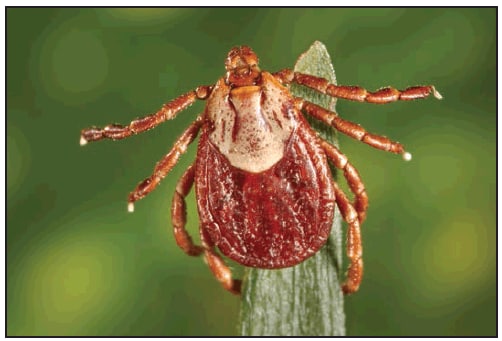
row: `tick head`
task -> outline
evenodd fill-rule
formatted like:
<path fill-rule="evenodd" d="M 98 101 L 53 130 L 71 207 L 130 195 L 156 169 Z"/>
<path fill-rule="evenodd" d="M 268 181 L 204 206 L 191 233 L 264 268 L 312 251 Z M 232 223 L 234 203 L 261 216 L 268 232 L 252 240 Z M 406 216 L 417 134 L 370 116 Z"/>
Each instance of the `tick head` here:
<path fill-rule="evenodd" d="M 225 67 L 227 71 L 226 76 L 226 84 L 234 86 L 244 86 L 255 85 L 260 76 L 260 70 L 258 66 L 258 58 L 252 49 L 247 46 L 233 47 L 228 54 L 225 63 Z"/>

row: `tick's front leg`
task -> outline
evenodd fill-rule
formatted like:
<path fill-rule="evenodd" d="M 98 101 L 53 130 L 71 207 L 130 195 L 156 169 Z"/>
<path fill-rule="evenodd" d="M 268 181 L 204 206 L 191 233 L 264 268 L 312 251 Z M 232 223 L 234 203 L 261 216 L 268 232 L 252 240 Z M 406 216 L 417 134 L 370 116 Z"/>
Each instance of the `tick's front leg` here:
<path fill-rule="evenodd" d="M 280 80 L 283 84 L 288 84 L 294 82 L 298 84 L 303 85 L 322 93 L 336 98 L 340 98 L 355 101 L 382 104 L 393 102 L 426 98 L 432 93 L 437 99 L 442 99 L 441 94 L 431 85 L 410 87 L 404 90 L 400 90 L 390 87 L 382 88 L 374 92 L 371 92 L 359 86 L 347 86 L 331 84 L 326 79 L 306 74 L 295 72 L 289 69 L 285 69 L 275 73 L 274 76 Z"/>
<path fill-rule="evenodd" d="M 153 128 L 166 120 L 172 119 L 180 112 L 184 110 L 194 103 L 198 99 L 202 100 L 207 98 L 211 92 L 212 86 L 201 86 L 194 90 L 182 95 L 166 104 L 159 110 L 155 113 L 132 121 L 129 125 L 110 124 L 103 128 L 93 127 L 82 130 L 81 133 L 80 144 L 84 145 L 89 142 L 107 139 L 117 140 L 126 138 L 132 135 L 140 133 Z"/>

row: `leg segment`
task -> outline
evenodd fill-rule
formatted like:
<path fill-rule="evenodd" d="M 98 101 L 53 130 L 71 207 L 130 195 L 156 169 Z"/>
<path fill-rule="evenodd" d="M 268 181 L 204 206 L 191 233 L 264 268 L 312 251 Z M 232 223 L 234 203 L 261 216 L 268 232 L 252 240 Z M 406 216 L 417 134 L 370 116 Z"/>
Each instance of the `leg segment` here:
<path fill-rule="evenodd" d="M 185 109 L 195 102 L 196 99 L 206 99 L 209 95 L 211 93 L 212 87 L 208 86 L 202 86 L 193 91 L 192 91 L 180 96 L 164 105 L 160 110 L 153 114 L 134 120 L 130 124 L 125 126 L 116 124 L 111 124 L 103 128 L 92 127 L 81 131 L 80 145 L 84 145 L 92 141 L 96 141 L 104 139 L 110 139 L 114 140 L 126 138 L 134 134 L 137 134 L 153 128 L 166 120 L 172 119 L 181 111 Z"/>
<path fill-rule="evenodd" d="M 195 170 L 194 164 L 192 164 L 185 172 L 178 182 L 176 188 L 172 202 L 171 213 L 173 229 L 176 242 L 181 249 L 187 254 L 191 256 L 199 256 L 204 250 L 201 246 L 195 245 L 185 228 L 186 224 L 186 207 L 185 198 L 191 190 L 194 182 Z"/>
<path fill-rule="evenodd" d="M 240 295 L 241 291 L 241 280 L 236 280 L 232 278 L 232 273 L 229 267 L 225 263 L 221 257 L 216 253 L 214 249 L 214 245 L 205 231 L 201 227 L 201 236 L 202 242 L 204 249 L 204 258 L 209 267 L 213 274 L 216 278 L 222 285 L 225 289 L 236 295 Z"/>
<path fill-rule="evenodd" d="M 382 104 L 402 100 L 410 100 L 426 98 L 432 93 L 437 99 L 442 99 L 441 95 L 432 85 L 422 86 L 416 86 L 410 87 L 404 90 L 400 90 L 390 87 L 382 88 L 374 92 L 370 92 L 365 89 L 358 86 L 340 86 L 331 84 L 325 79 L 305 74 L 294 72 L 291 80 L 291 74 L 283 70 L 277 73 L 277 77 L 281 77 L 287 81 L 294 82 L 306 86 L 329 96 L 355 101 Z"/>
<path fill-rule="evenodd" d="M 169 153 L 160 161 L 156 165 L 152 175 L 138 184 L 134 191 L 129 194 L 128 203 L 128 209 L 131 213 L 134 209 L 134 202 L 141 199 L 153 190 L 175 165 L 178 161 L 180 156 L 185 152 L 189 144 L 194 140 L 198 133 L 203 122 L 202 116 L 199 116 L 183 133 L 178 139 Z"/>
<path fill-rule="evenodd" d="M 283 84 L 286 85 L 291 83 L 294 79 L 295 72 L 292 71 L 294 70 L 288 69 L 285 69 L 281 70 L 272 74 L 273 76 Z"/>
<path fill-rule="evenodd" d="M 359 224 L 362 224 L 366 217 L 366 213 L 368 205 L 368 197 L 364 185 L 356 168 L 349 163 L 348 159 L 339 149 L 327 142 L 321 139 L 320 143 L 328 158 L 334 165 L 337 168 L 344 171 L 344 175 L 350 188 L 354 195 L 354 206 L 358 216 Z"/>
<path fill-rule="evenodd" d="M 205 233 L 201 230 L 201 236 L 203 247 L 194 244 L 191 238 L 185 228 L 186 221 L 185 198 L 188 194 L 194 182 L 195 170 L 193 163 L 185 172 L 178 182 L 174 196 L 172 206 L 172 220 L 176 242 L 181 249 L 190 256 L 197 256 L 204 252 L 204 258 L 210 269 L 215 277 L 223 286 L 227 290 L 239 296 L 241 288 L 241 280 L 233 280 L 231 271 L 220 256 L 215 252 L 213 244 Z"/>
<path fill-rule="evenodd" d="M 305 110 L 308 114 L 317 119 L 347 135 L 371 146 L 378 149 L 402 155 L 405 160 L 411 159 L 411 154 L 405 152 L 403 145 L 400 144 L 391 140 L 386 137 L 373 134 L 368 132 L 361 126 L 352 122 L 340 118 L 337 113 L 329 111 L 315 104 L 298 98 L 297 100 L 301 109 Z"/>
<path fill-rule="evenodd" d="M 344 294 L 350 294 L 357 291 L 361 282 L 363 274 L 362 245 L 360 226 L 356 211 L 354 209 L 345 195 L 335 182 L 334 184 L 336 201 L 344 220 L 348 223 L 347 240 L 346 244 L 347 256 L 350 262 L 347 273 L 347 278 L 342 287 Z"/>

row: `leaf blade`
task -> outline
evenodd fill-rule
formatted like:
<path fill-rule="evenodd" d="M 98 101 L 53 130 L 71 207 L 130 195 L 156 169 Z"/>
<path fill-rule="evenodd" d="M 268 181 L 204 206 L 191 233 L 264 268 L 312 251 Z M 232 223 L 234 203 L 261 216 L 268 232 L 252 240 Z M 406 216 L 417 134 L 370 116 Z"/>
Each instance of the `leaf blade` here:
<path fill-rule="evenodd" d="M 294 267 L 278 270 L 249 269 L 243 287 L 240 320 L 240 334 L 246 336 L 269 336 L 273 335 L 288 336 L 309 336 L 320 335 L 341 336 L 345 335 L 345 315 L 343 309 L 343 295 L 341 290 L 339 276 L 341 272 L 342 244 L 341 217 L 337 208 L 330 237 L 326 245 L 313 257 Z M 316 41 L 307 51 L 300 56 L 295 66 L 295 71 L 323 77 L 336 85 L 336 78 L 329 54 L 323 44 Z M 315 103 L 333 111 L 337 100 L 301 86 L 291 85 L 292 94 Z M 332 143 L 337 144 L 336 133 L 318 122 L 308 120 L 323 138 Z M 333 175 L 337 174 L 332 169 Z"/>

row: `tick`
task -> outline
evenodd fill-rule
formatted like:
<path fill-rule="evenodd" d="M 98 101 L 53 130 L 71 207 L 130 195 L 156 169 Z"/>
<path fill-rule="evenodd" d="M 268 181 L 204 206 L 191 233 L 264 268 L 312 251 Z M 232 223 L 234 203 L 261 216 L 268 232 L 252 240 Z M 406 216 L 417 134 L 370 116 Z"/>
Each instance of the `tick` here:
<path fill-rule="evenodd" d="M 343 291 L 347 294 L 357 291 L 362 280 L 363 268 L 360 226 L 365 219 L 368 202 L 365 187 L 358 172 L 338 148 L 324 140 L 309 126 L 304 115 L 309 115 L 349 136 L 378 149 L 402 155 L 405 160 L 411 158 L 402 145 L 385 137 L 369 133 L 359 125 L 341 118 L 335 113 L 291 94 L 287 86 L 294 82 L 333 97 L 362 102 L 381 103 L 424 98 L 431 94 L 440 99 L 440 95 L 433 86 L 414 86 L 401 91 L 389 87 L 370 92 L 358 86 L 340 86 L 331 84 L 325 79 L 284 69 L 273 74 L 259 69 L 257 55 L 247 46 L 231 48 L 225 62 L 226 74 L 213 85 L 201 86 L 167 103 L 155 113 L 135 120 L 127 125 L 110 124 L 103 128 L 92 127 L 81 131 L 80 144 L 106 139 L 118 140 L 146 131 L 175 116 L 198 100 L 207 100 L 205 110 L 188 127 L 177 140 L 172 148 L 156 165 L 151 176 L 140 182 L 128 196 L 128 211 L 133 211 L 135 202 L 150 193 L 171 170 L 200 132 L 196 159 L 178 181 L 174 194 L 171 211 L 175 240 L 179 247 L 190 256 L 203 255 L 211 271 L 224 288 L 235 294 L 240 293 L 241 281 L 233 278 L 230 270 L 216 249 L 229 258 L 245 266 L 267 269 L 277 269 L 296 265 L 315 254 L 326 242 L 330 233 L 336 204 L 348 225 L 346 247 L 349 265 Z M 186 222 L 185 198 L 194 184 L 200 224 L 200 245 L 195 244 L 185 228 Z M 329 162 L 343 172 L 354 198 L 352 204 L 332 177 Z"/>

